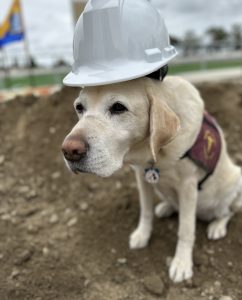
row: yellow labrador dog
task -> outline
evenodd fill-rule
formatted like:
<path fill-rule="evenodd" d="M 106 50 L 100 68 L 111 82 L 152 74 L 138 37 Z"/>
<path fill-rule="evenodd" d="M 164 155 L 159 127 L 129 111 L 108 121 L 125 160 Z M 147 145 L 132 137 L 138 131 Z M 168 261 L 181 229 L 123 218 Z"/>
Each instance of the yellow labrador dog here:
<path fill-rule="evenodd" d="M 78 122 L 63 142 L 62 148 L 67 166 L 74 172 L 89 172 L 104 177 L 110 176 L 125 164 L 130 164 L 135 170 L 141 207 L 139 223 L 135 231 L 130 236 L 129 244 L 131 249 L 138 249 L 147 246 L 151 235 L 154 212 L 159 217 L 167 217 L 177 210 L 179 214 L 179 220 L 178 241 L 175 254 L 170 266 L 169 273 L 171 279 L 176 283 L 192 277 L 193 271 L 192 251 L 194 246 L 196 217 L 210 221 L 208 228 L 208 239 L 219 239 L 226 235 L 228 221 L 242 205 L 242 184 L 241 169 L 232 162 L 228 154 L 223 134 L 220 128 L 216 124 L 220 137 L 221 147 L 215 170 L 208 177 L 205 170 L 184 154 L 193 146 L 200 132 L 204 116 L 204 104 L 197 90 L 189 83 L 179 77 L 168 77 L 162 82 L 145 77 L 127 82 L 97 87 L 87 87 L 82 90 L 74 105 L 79 118 Z M 154 192 L 159 196 L 161 201 L 154 210 L 152 200 Z M 208 151 L 212 146 L 212 139 L 207 138 Z M 197 186 L 203 181 L 202 188 Z"/>

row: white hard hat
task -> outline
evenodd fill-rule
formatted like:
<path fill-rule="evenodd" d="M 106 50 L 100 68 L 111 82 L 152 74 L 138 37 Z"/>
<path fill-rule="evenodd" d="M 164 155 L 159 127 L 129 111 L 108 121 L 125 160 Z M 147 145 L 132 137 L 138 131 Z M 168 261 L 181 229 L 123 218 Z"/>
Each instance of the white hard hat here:
<path fill-rule="evenodd" d="M 168 33 L 162 17 L 157 9 L 147 0 L 89 0 L 83 12 L 78 21 L 75 29 L 73 46 L 74 58 L 74 63 L 71 71 L 64 79 L 64 84 L 70 86 L 94 86 L 108 84 L 125 81 L 141 77 L 149 74 L 159 69 L 177 55 L 176 49 L 170 45 Z"/>

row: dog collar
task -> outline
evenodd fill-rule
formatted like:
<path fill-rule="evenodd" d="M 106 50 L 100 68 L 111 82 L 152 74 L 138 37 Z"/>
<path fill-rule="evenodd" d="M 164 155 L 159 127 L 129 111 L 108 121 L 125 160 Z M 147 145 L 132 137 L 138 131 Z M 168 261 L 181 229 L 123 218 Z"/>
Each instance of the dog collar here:
<path fill-rule="evenodd" d="M 147 182 L 153 184 L 157 184 L 159 182 L 160 176 L 160 170 L 158 168 L 150 167 L 151 168 L 147 168 L 146 167 L 144 176 L 146 181 Z"/>

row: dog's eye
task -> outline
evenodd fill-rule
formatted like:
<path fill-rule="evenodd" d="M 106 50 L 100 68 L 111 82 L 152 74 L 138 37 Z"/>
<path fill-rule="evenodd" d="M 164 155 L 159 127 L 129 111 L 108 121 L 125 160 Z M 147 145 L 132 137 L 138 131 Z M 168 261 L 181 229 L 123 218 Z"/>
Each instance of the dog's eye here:
<path fill-rule="evenodd" d="M 76 111 L 81 114 L 82 113 L 83 113 L 85 109 L 84 110 L 84 106 L 80 103 L 78 103 L 75 108 L 76 108 Z"/>
<path fill-rule="evenodd" d="M 117 102 L 115 103 L 111 106 L 109 110 L 111 114 L 120 114 L 125 112 L 129 110 L 122 104 L 118 102 Z"/>

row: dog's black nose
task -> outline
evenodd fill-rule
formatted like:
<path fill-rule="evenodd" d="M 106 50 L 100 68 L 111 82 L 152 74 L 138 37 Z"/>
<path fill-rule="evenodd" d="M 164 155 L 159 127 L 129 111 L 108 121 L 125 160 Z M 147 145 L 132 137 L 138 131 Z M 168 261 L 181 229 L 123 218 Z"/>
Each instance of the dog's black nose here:
<path fill-rule="evenodd" d="M 74 162 L 76 162 L 80 160 L 85 157 L 87 152 L 88 146 L 86 142 L 81 140 L 80 137 L 74 136 L 68 136 L 64 141 L 61 148 L 65 158 L 69 161 Z"/>

